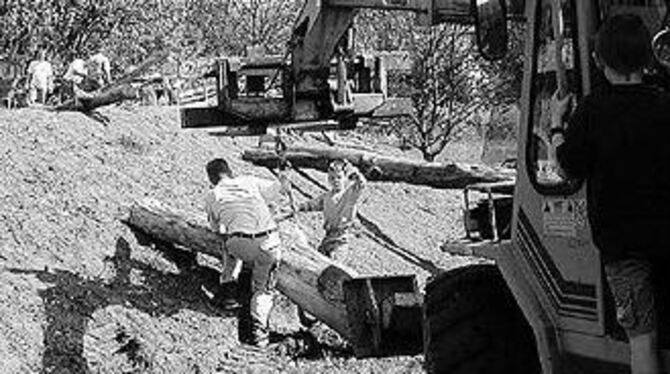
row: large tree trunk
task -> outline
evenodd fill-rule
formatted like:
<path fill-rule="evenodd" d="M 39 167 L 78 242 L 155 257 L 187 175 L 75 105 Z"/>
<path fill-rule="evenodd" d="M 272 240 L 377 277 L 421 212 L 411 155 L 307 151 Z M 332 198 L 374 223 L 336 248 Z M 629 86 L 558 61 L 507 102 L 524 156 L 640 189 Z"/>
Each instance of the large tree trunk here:
<path fill-rule="evenodd" d="M 84 110 L 91 110 L 101 106 L 108 105 L 126 100 L 133 100 L 139 98 L 139 90 L 133 87 L 128 84 L 128 85 L 115 86 L 90 96 L 84 97 L 80 97 L 78 100 Z"/>
<path fill-rule="evenodd" d="M 325 172 L 329 163 L 335 159 L 345 159 L 364 172 L 369 180 L 402 182 L 420 185 L 426 185 L 438 188 L 462 188 L 473 183 L 505 181 L 513 180 L 515 174 L 513 170 L 494 169 L 483 165 L 467 165 L 431 163 L 393 157 L 389 157 L 369 152 L 332 147 L 328 148 L 320 148 L 299 146 L 289 148 L 285 153 L 285 157 L 294 167 L 318 169 Z M 268 167 L 278 167 L 282 159 L 273 150 L 257 149 L 244 151 L 242 158 L 257 165 Z"/>
<path fill-rule="evenodd" d="M 310 247 L 304 235 L 293 222 L 286 220 L 280 223 L 280 234 L 285 248 L 277 274 L 278 290 L 302 308 L 329 326 L 350 341 L 356 341 L 355 331 L 350 331 L 343 291 L 343 281 L 356 277 L 356 272 L 331 260 Z M 218 257 L 223 243 L 223 238 L 209 229 L 203 217 L 188 212 L 176 210 L 155 201 L 147 200 L 129 207 L 120 220 L 158 239 L 182 246 L 190 250 Z"/>
<path fill-rule="evenodd" d="M 167 58 L 167 52 L 158 52 L 148 58 L 137 68 L 108 85 L 94 92 L 87 92 L 77 88 L 75 90 L 75 98 L 71 99 L 57 107 L 58 110 L 66 110 L 89 111 L 99 107 L 112 104 L 126 100 L 132 100 L 139 99 L 139 89 L 131 85 L 133 79 L 139 78 L 153 66 L 161 62 Z"/>
<path fill-rule="evenodd" d="M 139 90 L 131 85 L 128 84 L 124 85 L 111 87 L 102 91 L 98 91 L 91 93 L 87 93 L 83 91 L 79 90 L 75 93 L 76 99 L 71 99 L 57 107 L 58 110 L 66 110 L 89 111 L 99 107 L 112 104 L 126 100 L 133 100 L 139 98 Z"/>

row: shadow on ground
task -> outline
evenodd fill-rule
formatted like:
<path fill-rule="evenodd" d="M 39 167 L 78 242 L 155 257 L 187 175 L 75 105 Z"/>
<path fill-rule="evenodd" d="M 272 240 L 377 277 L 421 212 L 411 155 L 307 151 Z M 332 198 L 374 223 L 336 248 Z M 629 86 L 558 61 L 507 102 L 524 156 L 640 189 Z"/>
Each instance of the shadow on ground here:
<path fill-rule="evenodd" d="M 270 336 L 270 341 L 274 344 L 272 348 L 276 354 L 293 358 L 295 360 L 320 360 L 326 358 L 348 358 L 353 357 L 353 351 L 347 344 L 340 344 L 327 341 L 320 341 L 310 330 L 299 330 L 294 332 L 284 334 L 282 333 L 272 332 Z"/>
<path fill-rule="evenodd" d="M 130 258 L 131 249 L 127 240 L 121 237 L 117 239 L 114 255 L 105 259 L 114 269 L 115 277 L 111 280 L 87 279 L 69 271 L 48 269 L 42 270 L 7 269 L 10 273 L 35 275 L 39 280 L 51 286 L 38 292 L 43 301 L 46 318 L 44 330 L 44 350 L 42 362 L 42 373 L 68 373 L 72 374 L 91 373 L 84 355 L 84 338 L 90 321 L 96 311 L 114 305 L 122 305 L 139 310 L 152 316 L 169 316 L 185 309 L 196 311 L 207 315 L 225 318 L 236 317 L 236 310 L 223 310 L 211 304 L 203 295 L 201 287 L 211 288 L 218 286 L 219 273 L 209 267 L 198 265 L 193 254 L 176 248 L 170 244 L 152 242 L 156 248 L 177 265 L 180 274 L 166 274 L 142 262 Z M 300 330 L 286 334 L 272 333 L 270 341 L 274 343 L 270 348 L 275 354 L 295 359 L 317 360 L 327 357 L 350 357 L 354 354 L 346 345 L 319 341 L 311 331 Z M 127 362 L 140 372 L 151 369 L 151 360 L 143 352 L 142 343 L 122 330 L 117 330 L 114 339 L 121 347 L 113 354 L 124 355 Z M 140 270 L 142 275 L 141 286 L 131 282 L 131 272 Z M 138 237 L 140 244 L 147 244 L 146 238 Z"/>
<path fill-rule="evenodd" d="M 114 266 L 115 276 L 111 282 L 98 279 L 87 279 L 68 271 L 46 269 L 42 271 L 18 269 L 8 269 L 11 273 L 35 275 L 40 281 L 50 284 L 48 288 L 38 291 L 43 301 L 46 318 L 44 333 L 43 373 L 90 373 L 84 354 L 84 336 L 92 316 L 98 310 L 113 305 L 123 305 L 137 309 L 153 316 L 168 316 L 187 308 L 202 313 L 226 318 L 236 316 L 235 312 L 217 309 L 207 303 L 200 290 L 201 285 L 210 285 L 218 281 L 218 272 L 210 268 L 197 265 L 194 259 L 183 255 L 183 251 L 164 246 L 160 249 L 172 259 L 182 271 L 178 274 L 166 274 L 130 257 L 130 245 L 126 239 L 120 237 L 116 243 L 115 254 L 105 260 Z M 115 354 L 126 355 L 127 360 L 140 370 L 148 368 L 150 364 L 140 353 L 142 348 L 136 339 L 119 330 L 114 338 L 122 346 Z M 141 285 L 133 284 L 130 279 L 132 270 L 142 271 L 143 280 Z"/>

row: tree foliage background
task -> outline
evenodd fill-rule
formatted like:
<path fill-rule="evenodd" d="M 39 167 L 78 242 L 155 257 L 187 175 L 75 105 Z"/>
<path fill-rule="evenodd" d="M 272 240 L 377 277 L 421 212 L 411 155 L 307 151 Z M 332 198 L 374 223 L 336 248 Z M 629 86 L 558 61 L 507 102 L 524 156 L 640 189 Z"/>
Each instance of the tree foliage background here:
<path fill-rule="evenodd" d="M 103 48 L 112 61 L 114 71 L 118 74 L 138 64 L 156 52 L 169 51 L 170 60 L 175 63 L 199 57 L 243 54 L 247 45 L 260 44 L 270 53 L 281 53 L 290 34 L 293 21 L 301 7 L 302 1 L 296 0 L 23 0 L 3 0 L 0 4 L 0 57 L 26 65 L 39 49 L 45 49 L 58 71 L 62 71 L 73 58 L 87 55 L 99 48 Z"/>
<path fill-rule="evenodd" d="M 112 61 L 113 75 L 122 74 L 156 53 L 167 53 L 168 58 L 162 67 L 164 74 L 181 74 L 180 69 L 188 62 L 224 55 L 243 55 L 248 46 L 260 44 L 267 53 L 284 54 L 294 21 L 305 0 L 0 0 L 0 57 L 17 62 L 25 67 L 38 50 L 45 49 L 58 72 L 62 73 L 73 58 L 86 56 L 101 47 Z M 522 24 L 511 25 L 510 52 L 503 61 L 491 62 L 483 60 L 476 51 L 473 28 L 469 26 L 448 24 L 427 28 L 417 27 L 412 13 L 366 10 L 360 12 L 355 23 L 355 52 L 390 51 L 403 51 L 409 54 L 413 66 L 411 71 L 398 73 L 391 80 L 391 95 L 410 97 L 414 105 L 415 113 L 411 118 L 395 121 L 391 128 L 407 145 L 419 149 L 426 160 L 433 160 L 459 132 L 473 126 L 488 126 L 487 130 L 498 125 L 480 115 L 515 103 L 520 93 L 522 63 Z"/>
<path fill-rule="evenodd" d="M 523 62 L 522 46 L 525 29 L 521 23 L 510 24 L 509 52 L 501 61 L 485 61 L 477 51 L 474 28 L 468 25 L 450 24 L 439 25 L 428 28 L 417 26 L 413 14 L 381 11 L 365 11 L 357 18 L 356 27 L 357 49 L 364 51 L 407 51 L 412 64 L 412 71 L 395 74 L 391 80 L 393 94 L 411 98 L 415 111 L 413 116 L 394 121 L 391 128 L 406 145 L 418 149 L 426 161 L 433 161 L 448 143 L 464 131 L 473 128 L 480 132 L 514 136 L 514 122 L 500 120 L 499 112 L 505 107 L 516 106 L 520 97 Z"/>

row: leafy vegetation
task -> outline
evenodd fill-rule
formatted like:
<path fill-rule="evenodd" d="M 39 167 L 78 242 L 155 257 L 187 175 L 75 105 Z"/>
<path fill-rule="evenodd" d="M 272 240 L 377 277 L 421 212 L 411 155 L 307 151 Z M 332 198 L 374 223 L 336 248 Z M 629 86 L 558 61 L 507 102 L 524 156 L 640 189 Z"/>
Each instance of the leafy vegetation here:
<path fill-rule="evenodd" d="M 291 30 L 292 20 L 300 9 L 301 2 L 296 0 L 254 0 L 244 1 L 222 0 L 118 0 L 114 1 L 94 0 L 47 0 L 33 1 L 9 0 L 0 3 L 0 50 L 4 52 L 0 56 L 26 65 L 38 50 L 45 49 L 56 67 L 61 71 L 76 56 L 85 56 L 101 46 L 111 59 L 116 73 L 121 73 L 159 51 L 169 50 L 171 63 L 173 69 L 185 60 L 197 57 L 243 54 L 247 45 L 260 44 L 270 53 L 282 52 Z"/>
<path fill-rule="evenodd" d="M 502 107 L 517 105 L 520 94 L 523 60 L 521 52 L 523 35 L 525 30 L 522 24 L 512 24 L 510 30 L 510 53 L 501 61 L 487 61 L 480 57 L 476 46 L 473 26 L 453 24 L 440 25 L 429 28 L 417 26 L 412 14 L 393 12 L 370 11 L 362 13 L 357 22 L 359 48 L 365 50 L 402 50 L 409 54 L 412 64 L 411 72 L 396 74 L 391 85 L 393 95 L 411 97 L 415 111 L 413 116 L 394 121 L 392 129 L 406 145 L 418 149 L 426 161 L 433 161 L 449 142 L 470 126 L 486 133 L 489 126 L 504 126 L 504 130 L 495 128 L 494 132 L 514 133 L 510 123 L 497 120 Z"/>
<path fill-rule="evenodd" d="M 167 59 L 161 68 L 163 73 L 183 76 L 198 60 L 207 61 L 216 56 L 245 54 L 249 46 L 259 46 L 268 54 L 284 54 L 293 23 L 304 2 L 300 0 L 132 0 L 46 0 L 34 1 L 8 0 L 0 3 L 0 48 L 6 58 L 26 65 L 37 50 L 46 49 L 57 70 L 62 72 L 72 58 L 85 56 L 102 47 L 112 61 L 113 73 L 118 76 L 130 70 L 155 53 L 169 51 Z M 355 25 L 354 52 L 403 51 L 409 54 L 412 64 L 411 71 L 395 75 L 390 83 L 391 95 L 410 97 L 416 110 L 413 116 L 394 121 L 392 129 L 407 145 L 418 149 L 426 160 L 433 160 L 453 138 L 468 127 L 497 126 L 496 113 L 506 106 L 515 105 L 520 93 L 522 61 L 520 52 L 524 30 L 523 25 L 512 24 L 510 36 L 511 53 L 501 62 L 489 62 L 479 57 L 474 40 L 474 31 L 471 26 L 448 24 L 427 28 L 417 26 L 411 12 L 360 11 Z"/>

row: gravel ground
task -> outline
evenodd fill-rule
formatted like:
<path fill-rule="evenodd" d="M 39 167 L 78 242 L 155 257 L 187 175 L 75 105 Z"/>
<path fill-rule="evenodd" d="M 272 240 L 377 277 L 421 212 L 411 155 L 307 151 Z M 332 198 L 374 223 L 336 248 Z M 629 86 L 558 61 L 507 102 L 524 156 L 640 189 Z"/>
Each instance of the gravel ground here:
<path fill-rule="evenodd" d="M 237 373 L 241 372 L 336 373 L 422 373 L 422 356 L 356 360 L 348 344 L 326 327 L 318 324 L 308 332 L 302 331 L 297 323 L 294 304 L 279 295 L 271 322 L 284 344 L 264 352 L 237 343 L 235 317 L 212 308 L 203 297 L 199 286 L 216 278 L 216 262 L 203 257 L 195 269 L 184 269 L 175 255 L 155 247 L 142 245 L 116 218 L 123 207 L 148 196 L 182 209 L 201 211 L 208 186 L 203 165 L 214 156 L 228 157 L 236 170 L 270 178 L 272 173 L 241 161 L 240 151 L 256 145 L 256 139 L 219 138 L 179 129 L 179 112 L 176 108 L 114 107 L 100 110 L 96 115 L 38 109 L 0 110 L 0 289 L 0 373 Z M 349 253 L 337 253 L 335 258 L 362 273 L 373 275 L 416 274 L 422 288 L 428 276 L 458 266 L 471 260 L 446 255 L 438 249 L 443 242 L 461 237 L 461 192 L 392 183 L 370 183 L 362 198 L 360 212 L 363 219 Z M 321 234 L 319 214 L 303 214 L 297 219 L 315 244 Z M 320 189 L 294 173 L 291 179 L 313 195 Z M 379 144 L 373 144 L 380 152 L 401 154 L 398 150 Z M 343 141 L 360 140 L 358 136 L 337 135 Z M 310 172 L 316 180 L 326 181 L 320 172 Z M 452 149 L 458 153 L 468 148 L 460 145 Z"/>

